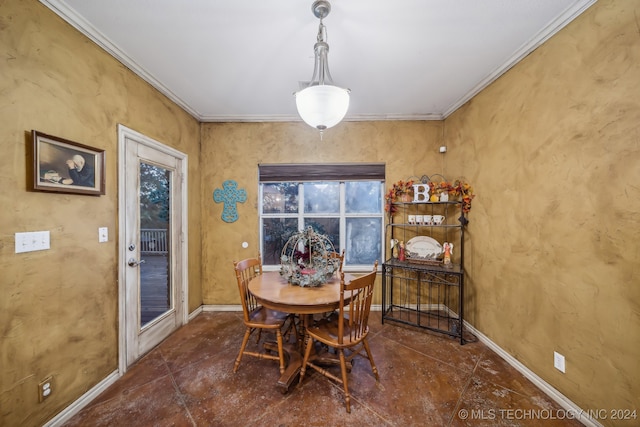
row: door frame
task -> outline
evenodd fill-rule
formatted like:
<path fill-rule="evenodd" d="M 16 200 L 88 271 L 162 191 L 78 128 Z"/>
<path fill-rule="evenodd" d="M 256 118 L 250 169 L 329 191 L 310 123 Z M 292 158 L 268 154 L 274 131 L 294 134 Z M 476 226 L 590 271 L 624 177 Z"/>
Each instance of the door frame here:
<path fill-rule="evenodd" d="M 172 239 L 177 250 L 173 250 L 175 261 L 174 274 L 179 284 L 178 295 L 176 305 L 181 304 L 181 324 L 187 324 L 189 319 L 188 306 L 188 205 L 187 181 L 188 161 L 187 155 L 162 143 L 118 123 L 118 260 L 119 338 L 119 375 L 122 376 L 128 370 L 127 361 L 126 310 L 126 282 L 127 256 L 127 242 L 125 225 L 126 217 L 126 200 L 124 188 L 126 181 L 126 140 L 131 139 L 138 143 L 173 156 L 177 159 L 181 173 L 175 183 L 180 186 L 182 212 L 179 226 L 181 231 L 177 239 Z"/>

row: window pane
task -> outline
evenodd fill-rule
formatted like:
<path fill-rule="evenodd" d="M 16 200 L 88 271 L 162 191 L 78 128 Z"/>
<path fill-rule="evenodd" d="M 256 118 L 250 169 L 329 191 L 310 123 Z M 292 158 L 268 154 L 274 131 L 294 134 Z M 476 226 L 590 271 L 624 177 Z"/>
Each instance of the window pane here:
<path fill-rule="evenodd" d="M 353 265 L 372 265 L 377 259 L 380 264 L 382 262 L 381 255 L 381 222 L 379 218 L 347 218 L 346 223 L 346 255 L 345 263 Z"/>
<path fill-rule="evenodd" d="M 298 230 L 297 226 L 298 222 L 296 218 L 263 218 L 263 264 L 268 265 L 276 265 L 280 264 L 280 258 L 283 247 L 291 235 Z"/>
<path fill-rule="evenodd" d="M 339 218 L 305 218 L 305 228 L 311 226 L 316 232 L 327 236 L 331 242 L 334 246 L 336 252 L 340 252 L 339 245 L 340 240 L 339 236 L 340 220 Z"/>
<path fill-rule="evenodd" d="M 381 184 L 377 181 L 361 181 L 357 182 L 346 182 L 346 213 L 379 213 L 382 211 L 381 192 Z"/>
<path fill-rule="evenodd" d="M 263 213 L 298 213 L 298 183 L 274 183 L 272 184 L 263 184 L 263 196 L 262 198 Z"/>
<path fill-rule="evenodd" d="M 339 213 L 340 197 L 339 182 L 320 182 L 316 183 L 304 183 L 304 213 Z"/>

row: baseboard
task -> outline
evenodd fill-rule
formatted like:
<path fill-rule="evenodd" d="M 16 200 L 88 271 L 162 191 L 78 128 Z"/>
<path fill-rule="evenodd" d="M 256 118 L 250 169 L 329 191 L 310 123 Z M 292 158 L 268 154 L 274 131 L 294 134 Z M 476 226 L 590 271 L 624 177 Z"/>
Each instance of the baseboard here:
<path fill-rule="evenodd" d="M 466 321 L 464 321 L 464 326 L 467 330 L 475 335 L 479 341 L 483 343 L 529 380 L 537 387 L 562 407 L 566 412 L 567 418 L 572 418 L 577 420 L 586 426 L 591 427 L 603 427 L 603 425 L 591 417 L 588 412 L 582 409 L 552 386 L 545 381 L 511 355 L 496 344 Z"/>
<path fill-rule="evenodd" d="M 117 370 L 110 374 L 99 383 L 88 391 L 58 414 L 53 418 L 43 425 L 43 427 L 54 427 L 61 426 L 69 420 L 86 406 L 116 381 L 121 376 Z"/>
<path fill-rule="evenodd" d="M 188 315 L 188 320 L 189 322 L 193 320 L 198 315 L 203 312 L 203 306 L 201 305 Z"/>
<path fill-rule="evenodd" d="M 205 312 L 217 312 L 215 311 L 224 312 L 235 312 L 237 311 L 242 312 L 242 306 L 240 305 L 204 305 L 200 307 L 202 307 L 202 311 Z"/>

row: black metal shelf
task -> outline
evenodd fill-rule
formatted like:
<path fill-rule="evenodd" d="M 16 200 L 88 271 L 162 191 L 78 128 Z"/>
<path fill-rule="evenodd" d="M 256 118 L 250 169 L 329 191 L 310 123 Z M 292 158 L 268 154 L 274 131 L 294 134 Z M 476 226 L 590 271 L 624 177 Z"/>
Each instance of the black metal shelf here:
<path fill-rule="evenodd" d="M 389 268 L 393 268 L 395 267 L 409 270 L 424 271 L 429 271 L 446 273 L 457 274 L 462 274 L 462 269 L 460 264 L 452 263 L 449 267 L 442 264 L 435 265 L 427 264 L 422 264 L 409 261 L 401 261 L 395 258 L 391 258 L 386 260 L 384 264 Z"/>
<path fill-rule="evenodd" d="M 393 239 L 407 241 L 413 237 L 425 235 L 434 238 L 440 242 L 454 242 L 455 256 L 452 256 L 452 263 L 447 265 L 441 263 L 410 260 L 401 261 L 396 258 L 389 258 L 382 264 L 382 304 L 383 308 L 382 321 L 392 321 L 419 327 L 460 339 L 460 345 L 473 339 L 472 335 L 464 331 L 464 229 L 468 221 L 461 208 L 463 204 L 459 201 L 417 203 L 407 202 L 394 203 L 395 215 L 390 213 L 386 231 L 387 242 Z M 410 215 L 436 214 L 445 216 L 445 223 L 439 225 L 409 223 L 408 217 Z M 459 216 L 456 224 L 450 216 Z"/>

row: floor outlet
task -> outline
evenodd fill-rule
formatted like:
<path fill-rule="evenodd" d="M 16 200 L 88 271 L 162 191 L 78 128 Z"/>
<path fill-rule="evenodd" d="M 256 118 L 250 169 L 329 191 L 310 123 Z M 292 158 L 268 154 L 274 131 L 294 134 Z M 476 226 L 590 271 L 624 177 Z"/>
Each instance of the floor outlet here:
<path fill-rule="evenodd" d="M 554 351 L 554 367 L 563 373 L 565 373 L 565 357 L 561 354 Z"/>
<path fill-rule="evenodd" d="M 50 396 L 52 392 L 52 376 L 49 376 L 39 383 L 38 386 L 39 402 L 42 402 Z"/>

